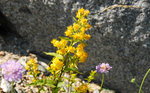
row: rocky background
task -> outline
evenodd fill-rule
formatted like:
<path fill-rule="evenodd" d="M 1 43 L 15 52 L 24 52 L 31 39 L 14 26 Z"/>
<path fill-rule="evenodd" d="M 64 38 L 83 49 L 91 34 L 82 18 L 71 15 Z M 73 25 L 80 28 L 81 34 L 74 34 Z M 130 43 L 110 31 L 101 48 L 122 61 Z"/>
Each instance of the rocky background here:
<path fill-rule="evenodd" d="M 21 55 L 28 55 L 28 53 L 33 53 L 38 54 L 40 58 L 47 59 L 52 59 L 46 56 L 41 52 L 45 51 L 49 52 L 55 51 L 55 49 L 50 42 L 53 38 L 56 38 L 63 35 L 65 30 L 67 26 L 73 23 L 73 17 L 78 9 L 82 7 L 86 9 L 89 9 L 91 13 L 89 17 L 89 20 L 93 27 L 89 32 L 93 37 L 88 41 L 88 45 L 86 49 L 89 55 L 88 59 L 85 64 L 80 64 L 79 67 L 80 71 L 86 73 L 82 76 L 87 77 L 89 70 L 94 70 L 96 65 L 103 62 L 107 62 L 113 67 L 110 73 L 105 76 L 104 87 L 115 90 L 119 93 L 138 93 L 138 87 L 134 84 L 130 83 L 130 80 L 135 77 L 138 84 L 140 85 L 143 77 L 150 66 L 150 30 L 150 0 L 0 0 L 0 50 L 3 50 L 15 53 Z M 130 5 L 141 8 L 116 8 L 100 13 L 99 12 L 105 8 L 112 5 Z M 149 82 L 150 80 L 149 75 L 145 81 L 143 87 L 144 93 L 150 93 L 150 86 Z M 101 77 L 101 73 L 96 78 L 95 82 L 100 83 Z"/>

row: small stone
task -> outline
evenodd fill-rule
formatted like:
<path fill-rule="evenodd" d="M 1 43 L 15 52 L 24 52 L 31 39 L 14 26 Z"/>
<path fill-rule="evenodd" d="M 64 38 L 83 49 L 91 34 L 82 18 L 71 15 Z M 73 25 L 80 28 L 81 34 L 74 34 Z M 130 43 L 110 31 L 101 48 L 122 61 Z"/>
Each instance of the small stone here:
<path fill-rule="evenodd" d="M 38 66 L 38 70 L 42 71 L 43 72 L 47 71 L 46 70 L 43 66 L 39 65 Z"/>
<path fill-rule="evenodd" d="M 10 92 L 11 90 L 11 84 L 3 78 L 2 77 L 1 86 L 2 90 L 5 92 Z"/>
<path fill-rule="evenodd" d="M 26 66 L 27 57 L 23 57 L 19 58 L 18 62 L 20 62 L 25 68 Z"/>
<path fill-rule="evenodd" d="M 106 89 L 104 89 L 99 93 L 115 93 L 115 91 Z"/>
<path fill-rule="evenodd" d="M 96 90 L 100 90 L 100 86 L 96 84 L 92 83 L 91 84 L 90 82 L 89 87 L 92 91 Z"/>
<path fill-rule="evenodd" d="M 4 51 L 0 51 L 0 56 L 5 56 L 5 52 Z"/>

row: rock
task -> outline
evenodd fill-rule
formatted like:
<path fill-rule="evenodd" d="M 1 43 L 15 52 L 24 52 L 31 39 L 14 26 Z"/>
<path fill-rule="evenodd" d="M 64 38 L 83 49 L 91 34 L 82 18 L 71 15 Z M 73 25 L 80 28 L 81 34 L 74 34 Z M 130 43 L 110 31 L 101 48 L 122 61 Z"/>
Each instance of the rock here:
<path fill-rule="evenodd" d="M 5 54 L 5 52 L 4 51 L 0 51 L 0 56 L 4 56 Z"/>
<path fill-rule="evenodd" d="M 29 59 L 25 56 L 21 57 L 18 59 L 18 63 L 19 61 L 25 68 L 27 66 L 26 63 L 28 60 Z"/>
<path fill-rule="evenodd" d="M 11 84 L 3 78 L 2 79 L 1 83 L 1 87 L 3 91 L 4 92 L 10 92 L 11 90 Z"/>
<path fill-rule="evenodd" d="M 93 83 L 89 84 L 89 87 L 91 91 L 94 91 L 94 93 L 97 93 L 97 90 L 99 93 L 100 87 L 100 86 Z"/>
<path fill-rule="evenodd" d="M 0 16 L 2 21 L 10 22 L 12 25 L 7 24 L 10 29 L 5 32 L 12 34 L 3 35 L 2 40 L 9 43 L 0 45 L 1 50 L 6 50 L 14 52 L 18 50 L 20 54 L 26 52 L 35 52 L 39 53 L 45 51 L 49 52 L 50 51 L 52 52 L 56 50 L 50 43 L 52 39 L 63 35 L 64 31 L 66 30 L 66 26 L 70 25 L 73 21 L 72 17 L 74 16 L 77 9 L 83 7 L 90 10 L 89 20 L 93 27 L 89 33 L 93 36 L 88 42 L 87 40 L 88 46 L 85 48 L 89 55 L 88 59 L 86 63 L 79 66 L 80 71 L 85 73 L 84 77 L 88 77 L 87 76 L 90 70 L 95 70 L 95 66 L 103 62 L 108 62 L 112 66 L 112 70 L 105 76 L 104 87 L 110 88 L 122 93 L 138 93 L 138 87 L 130 82 L 132 78 L 136 77 L 137 84 L 140 84 L 144 75 L 149 68 L 150 62 L 150 37 L 150 15 L 150 2 L 147 0 L 101 0 L 0 0 L 0 10 L 3 14 L 9 21 L 3 20 L 2 16 Z M 115 4 L 139 6 L 141 8 L 116 8 L 100 13 L 99 12 L 103 9 L 110 6 Z M 144 92 L 148 93 L 150 90 L 149 78 L 147 78 L 144 83 L 143 88 Z M 96 78 L 96 82 L 100 83 L 101 77 L 100 73 Z M 3 28 L 8 28 L 3 25 L 6 22 L 2 22 Z M 11 38 L 8 36 L 14 36 Z M 11 29 L 13 27 L 16 29 Z"/>
<path fill-rule="evenodd" d="M 114 91 L 105 89 L 100 92 L 101 93 L 116 93 Z M 97 93 L 99 92 L 95 92 L 93 93 Z"/>
<path fill-rule="evenodd" d="M 39 65 L 38 66 L 38 70 L 44 72 L 46 72 L 46 70 L 43 66 Z"/>
<path fill-rule="evenodd" d="M 39 63 L 38 61 L 39 65 L 38 69 L 41 71 L 46 72 L 46 70 L 48 66 L 45 62 L 39 61 Z"/>

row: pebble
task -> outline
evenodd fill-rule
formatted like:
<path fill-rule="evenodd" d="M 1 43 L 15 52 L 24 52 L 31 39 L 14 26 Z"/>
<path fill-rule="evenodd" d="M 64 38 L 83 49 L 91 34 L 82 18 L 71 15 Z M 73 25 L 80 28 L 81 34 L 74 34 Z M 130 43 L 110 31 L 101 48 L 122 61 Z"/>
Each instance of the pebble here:
<path fill-rule="evenodd" d="M 4 56 L 5 54 L 5 52 L 4 51 L 0 51 L 0 56 Z"/>

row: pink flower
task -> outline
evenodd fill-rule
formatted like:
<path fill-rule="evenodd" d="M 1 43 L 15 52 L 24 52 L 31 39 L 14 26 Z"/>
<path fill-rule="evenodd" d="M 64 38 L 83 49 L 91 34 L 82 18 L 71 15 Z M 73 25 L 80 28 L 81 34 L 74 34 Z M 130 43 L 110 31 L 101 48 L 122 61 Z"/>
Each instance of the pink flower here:
<path fill-rule="evenodd" d="M 108 73 L 111 68 L 112 70 L 112 67 L 107 63 L 103 63 L 96 66 L 96 72 L 107 73 Z"/>
<path fill-rule="evenodd" d="M 22 78 L 23 72 L 26 70 L 24 68 L 20 63 L 13 60 L 10 60 L 6 62 L 1 65 L 0 64 L 0 68 L 2 68 L 2 73 L 4 77 L 5 80 L 10 81 L 16 81 Z"/>

